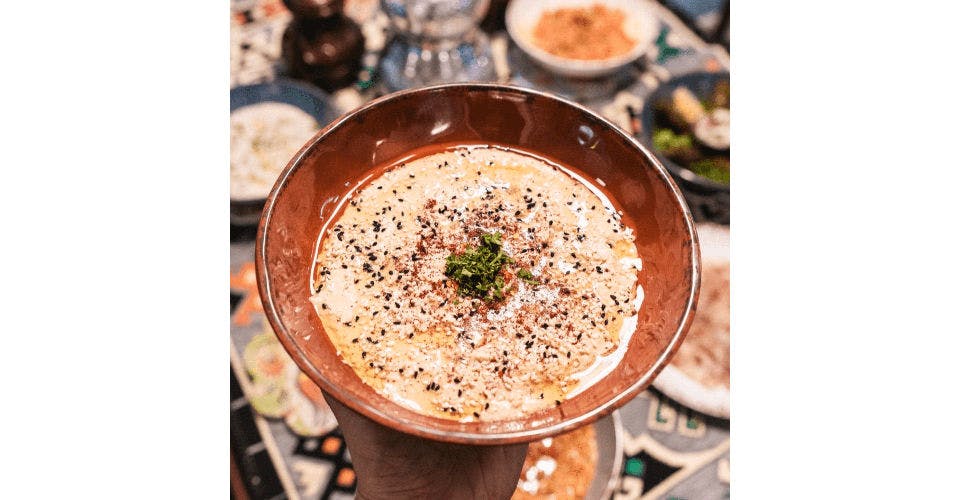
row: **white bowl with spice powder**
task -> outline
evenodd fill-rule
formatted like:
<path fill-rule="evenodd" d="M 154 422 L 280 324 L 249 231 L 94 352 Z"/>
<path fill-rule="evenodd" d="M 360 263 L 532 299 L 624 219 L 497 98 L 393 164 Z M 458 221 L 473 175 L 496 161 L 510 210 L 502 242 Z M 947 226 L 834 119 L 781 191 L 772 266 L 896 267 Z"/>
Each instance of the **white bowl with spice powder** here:
<path fill-rule="evenodd" d="M 654 45 L 659 32 L 659 23 L 649 6 L 642 0 L 511 0 L 506 12 L 506 27 L 513 41 L 538 64 L 557 74 L 577 78 L 594 78 L 608 75 L 637 59 Z"/>

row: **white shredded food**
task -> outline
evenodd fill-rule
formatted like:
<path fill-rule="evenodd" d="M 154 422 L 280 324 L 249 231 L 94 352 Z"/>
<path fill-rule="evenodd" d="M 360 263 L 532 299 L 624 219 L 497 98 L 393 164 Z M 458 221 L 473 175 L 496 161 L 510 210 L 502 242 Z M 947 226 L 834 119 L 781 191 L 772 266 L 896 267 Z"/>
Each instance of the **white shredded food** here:
<path fill-rule="evenodd" d="M 230 193 L 231 199 L 246 200 L 266 198 L 280 173 L 294 154 L 319 130 L 319 125 L 311 115 L 292 105 L 276 102 L 264 102 L 240 108 L 231 113 L 231 170 Z"/>

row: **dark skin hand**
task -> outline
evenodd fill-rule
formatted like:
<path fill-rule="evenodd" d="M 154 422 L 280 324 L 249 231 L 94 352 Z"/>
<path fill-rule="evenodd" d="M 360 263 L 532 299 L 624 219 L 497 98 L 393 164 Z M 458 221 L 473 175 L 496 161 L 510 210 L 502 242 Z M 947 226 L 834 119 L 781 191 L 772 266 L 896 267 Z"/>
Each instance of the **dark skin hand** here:
<path fill-rule="evenodd" d="M 361 500 L 442 498 L 447 499 L 509 499 L 516 487 L 527 450 L 527 444 L 496 446 L 472 446 L 436 442 L 405 434 L 380 425 L 348 408 L 326 393 L 325 398 L 340 424 L 357 476 L 357 498 Z"/>

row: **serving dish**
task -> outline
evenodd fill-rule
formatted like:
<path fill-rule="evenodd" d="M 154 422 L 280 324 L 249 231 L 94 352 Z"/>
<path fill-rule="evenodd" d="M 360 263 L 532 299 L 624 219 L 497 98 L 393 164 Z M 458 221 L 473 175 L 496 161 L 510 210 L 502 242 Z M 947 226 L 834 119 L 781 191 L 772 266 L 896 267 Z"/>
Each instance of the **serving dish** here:
<path fill-rule="evenodd" d="M 595 474 L 586 495 L 586 500 L 605 500 L 611 497 L 619 481 L 623 458 L 623 427 L 618 410 L 613 413 L 594 423 L 595 435 L 597 443 L 598 459 Z"/>
<path fill-rule="evenodd" d="M 593 466 L 593 471 L 582 497 L 586 500 L 606 500 L 611 497 L 619 482 L 623 459 L 623 427 L 619 411 L 614 412 L 592 424 L 592 438 L 595 446 L 596 460 Z M 556 475 L 572 470 L 583 471 L 587 457 L 572 450 L 557 450 L 549 456 L 555 460 L 552 464 L 547 464 L 540 468 L 537 460 L 533 465 L 541 470 L 528 479 L 525 475 L 528 463 L 543 456 L 535 451 L 535 443 L 531 443 L 518 486 L 513 498 L 569 498 L 563 491 L 553 490 L 553 497 L 540 482 L 547 480 L 546 476 L 553 475 L 553 479 L 561 479 Z M 555 437 L 549 446 L 558 447 L 558 439 L 564 439 L 563 435 Z M 573 438 L 578 434 L 583 428 L 573 431 L 567 438 Z M 547 446 L 546 439 L 541 441 L 540 445 Z M 533 487 L 535 491 L 525 490 L 524 487 Z"/>
<path fill-rule="evenodd" d="M 672 399 L 696 411 L 713 417 L 730 419 L 730 390 L 728 386 L 707 386 L 695 377 L 686 373 L 672 364 L 667 366 L 653 382 L 653 386 Z M 698 224 L 698 235 L 700 242 L 702 263 L 705 267 L 711 264 L 729 264 L 729 227 L 714 224 Z M 701 295 L 700 300 L 701 311 L 705 310 L 705 296 Z"/>
<path fill-rule="evenodd" d="M 595 421 L 629 401 L 652 381 L 679 347 L 692 318 L 699 289 L 699 248 L 692 218 L 676 184 L 658 161 L 635 139 L 610 122 L 578 104 L 542 92 L 497 84 L 448 84 L 388 94 L 339 118 L 322 130 L 292 158 L 268 197 L 258 229 L 255 254 L 258 285 L 266 316 L 282 343 L 303 372 L 333 397 L 376 422 L 412 435 L 442 441 L 469 444 L 498 444 L 528 442 L 558 434 Z M 341 361 L 309 299 L 310 273 L 320 229 L 346 192 L 385 162 L 399 160 L 415 148 L 448 143 L 506 145 L 531 151 L 562 164 L 574 165 L 604 187 L 636 224 L 636 241 L 645 272 L 639 273 L 645 296 L 636 331 L 627 346 L 625 357 L 605 377 L 561 404 L 539 412 L 507 420 L 463 422 L 428 416 L 394 403 L 363 383 L 350 366 Z"/>
<path fill-rule="evenodd" d="M 329 96 L 321 90 L 308 84 L 287 79 L 279 78 L 269 82 L 235 87 L 230 90 L 230 109 L 231 113 L 247 106 L 267 102 L 275 102 L 291 105 L 305 112 L 316 120 L 321 128 L 332 120 L 338 115 Z M 258 223 L 266 197 L 250 199 L 230 199 L 230 214 L 231 224 L 240 225 L 253 225 Z"/>
<path fill-rule="evenodd" d="M 637 59 L 653 46 L 659 33 L 659 25 L 656 17 L 647 5 L 641 0 L 512 0 L 507 7 L 505 21 L 507 30 L 516 45 L 537 63 L 549 70 L 561 75 L 577 78 L 595 78 L 608 75 Z M 584 60 L 561 57 L 550 53 L 536 45 L 533 40 L 533 31 L 542 15 L 546 12 L 563 8 L 576 8 L 587 7 L 598 4 L 623 11 L 626 16 L 624 23 L 624 33 L 637 42 L 628 52 L 604 59 Z"/>
<path fill-rule="evenodd" d="M 720 192 L 729 193 L 729 184 L 724 184 L 702 176 L 668 158 L 654 147 L 653 135 L 657 123 L 655 114 L 658 103 L 668 102 L 674 90 L 683 87 L 687 88 L 699 99 L 706 99 L 718 83 L 724 81 L 729 82 L 731 76 L 726 72 L 696 72 L 680 76 L 664 82 L 646 97 L 640 117 L 641 129 L 641 140 L 657 157 L 661 162 L 685 188 L 691 188 L 700 193 L 707 194 Z"/>

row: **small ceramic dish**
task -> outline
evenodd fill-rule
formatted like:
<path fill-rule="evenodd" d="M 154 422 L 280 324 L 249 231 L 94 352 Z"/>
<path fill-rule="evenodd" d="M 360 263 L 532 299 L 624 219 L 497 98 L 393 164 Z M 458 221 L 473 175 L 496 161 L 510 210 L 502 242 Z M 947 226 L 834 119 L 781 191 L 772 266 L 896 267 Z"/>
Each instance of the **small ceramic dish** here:
<path fill-rule="evenodd" d="M 594 423 L 595 435 L 597 443 L 598 457 L 595 474 L 586 495 L 586 500 L 605 500 L 611 497 L 619 482 L 623 458 L 623 427 L 619 412 L 615 411 L 610 415 Z"/>
<path fill-rule="evenodd" d="M 619 482 L 623 459 L 623 427 L 619 411 L 613 413 L 593 423 L 593 436 L 597 457 L 592 476 L 583 496 L 584 500 L 607 500 L 611 497 Z M 564 470 L 584 470 L 583 457 L 576 457 L 580 460 L 569 460 L 576 463 L 562 463 L 563 460 L 568 460 L 579 454 L 559 453 L 549 455 L 557 461 L 545 465 L 546 470 L 552 470 L 551 474 L 555 475 Z M 536 493 L 523 490 L 525 486 L 539 488 L 538 482 L 543 480 L 546 471 L 542 469 L 531 478 L 525 478 L 522 471 L 517 491 L 523 495 L 514 494 L 514 498 L 528 498 L 532 496 L 539 498 L 548 498 L 544 492 Z M 551 446 L 558 446 L 555 438 Z M 533 442 L 530 449 L 533 450 Z M 528 483 L 532 480 L 533 484 Z"/>
<path fill-rule="evenodd" d="M 505 21 L 508 32 L 518 47 L 540 65 L 551 71 L 561 75 L 577 78 L 596 78 L 611 74 L 637 59 L 653 45 L 659 33 L 659 23 L 649 7 L 641 0 L 512 0 L 507 7 Z M 624 32 L 637 43 L 626 53 L 605 59 L 591 60 L 572 59 L 558 56 L 541 49 L 534 41 L 533 32 L 542 15 L 547 12 L 563 8 L 577 8 L 588 7 L 599 4 L 612 9 L 619 9 L 625 13 Z"/>
<path fill-rule="evenodd" d="M 682 341 L 692 319 L 699 290 L 700 268 L 699 247 L 693 220 L 676 184 L 655 157 L 622 129 L 584 107 L 543 92 L 496 84 L 450 84 L 409 90 L 386 95 L 340 117 L 318 133 L 290 161 L 267 200 L 259 226 L 255 254 L 258 285 L 265 313 L 277 336 L 301 370 L 332 397 L 378 423 L 409 434 L 440 441 L 470 444 L 496 444 L 529 442 L 566 432 L 593 422 L 628 402 L 647 386 L 667 364 Z M 399 160 L 417 148 L 448 144 L 495 144 L 522 149 L 580 170 L 616 200 L 635 225 L 635 241 L 644 266 L 639 279 L 645 293 L 636 329 L 625 347 L 625 354 L 606 376 L 557 406 L 503 420 L 461 422 L 422 414 L 384 397 L 367 384 L 340 358 L 309 298 L 311 271 L 321 229 L 345 194 L 384 163 Z"/>
<path fill-rule="evenodd" d="M 680 76 L 663 83 L 647 96 L 640 116 L 641 128 L 641 141 L 652 150 L 671 173 L 677 179 L 686 187 L 691 187 L 702 193 L 730 192 L 729 186 L 702 176 L 687 168 L 671 160 L 657 150 L 653 145 L 653 135 L 656 122 L 656 107 L 661 103 L 669 102 L 672 94 L 678 87 L 686 87 L 700 100 L 706 100 L 717 84 L 724 81 L 729 82 L 731 76 L 726 72 L 711 73 L 707 72 L 697 72 Z"/>
<path fill-rule="evenodd" d="M 230 90 L 230 113 L 247 106 L 265 102 L 274 102 L 291 105 L 309 114 L 322 127 L 334 119 L 338 114 L 332 105 L 330 97 L 321 90 L 308 84 L 286 79 L 277 79 L 270 82 L 235 87 Z M 230 210 L 231 224 L 240 225 L 255 225 L 258 221 L 266 199 L 266 193 L 261 197 L 230 200 Z"/>

